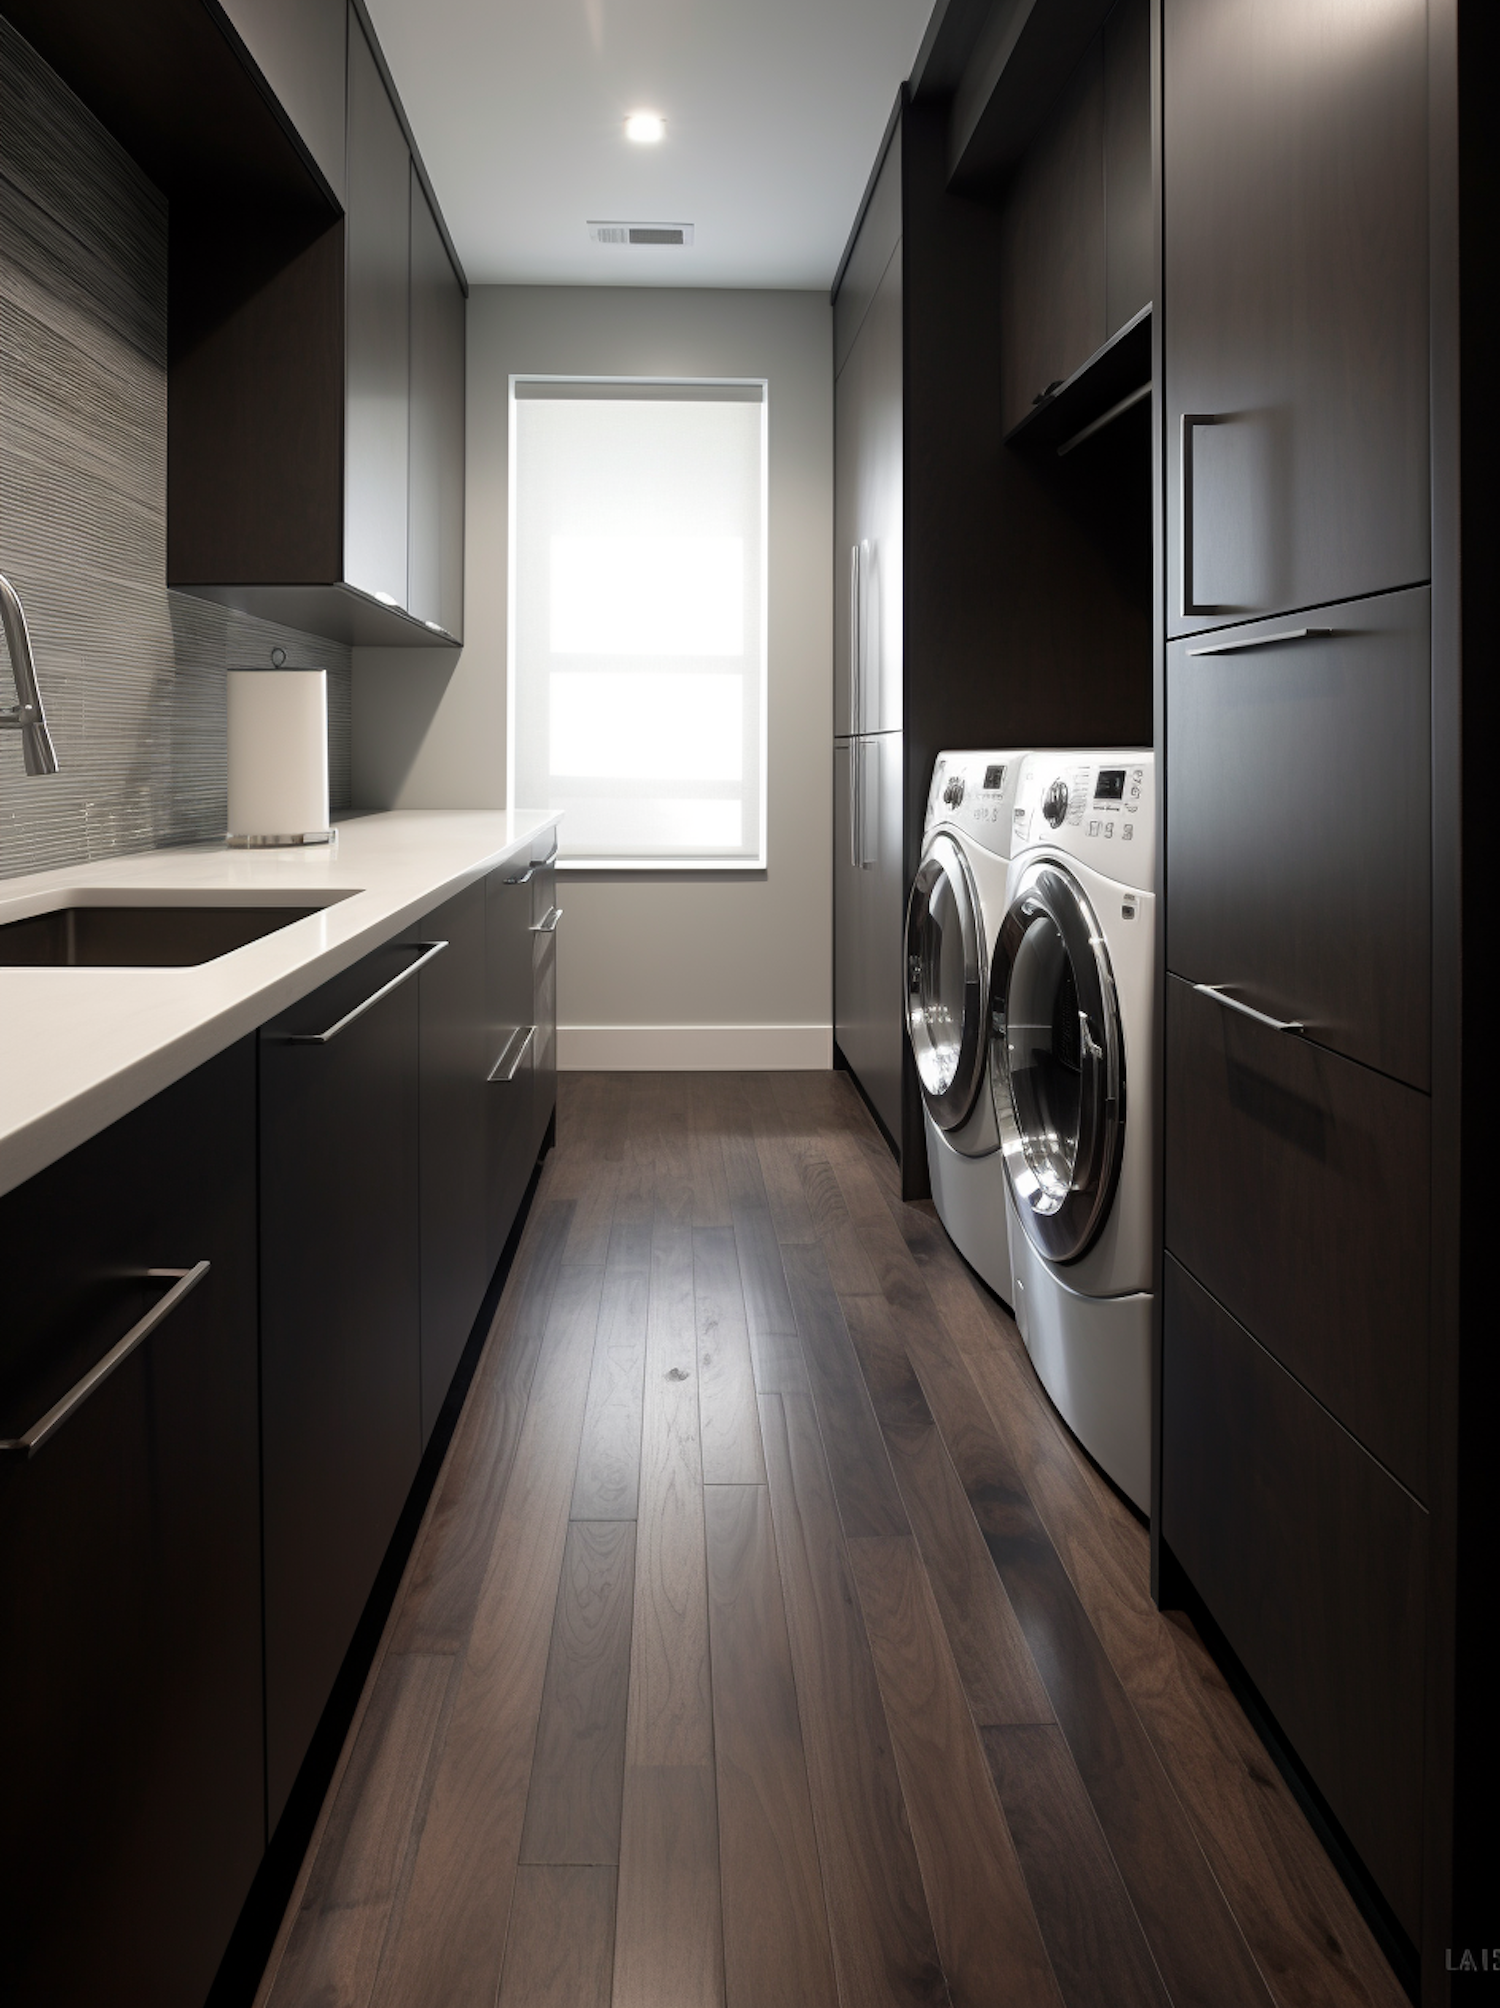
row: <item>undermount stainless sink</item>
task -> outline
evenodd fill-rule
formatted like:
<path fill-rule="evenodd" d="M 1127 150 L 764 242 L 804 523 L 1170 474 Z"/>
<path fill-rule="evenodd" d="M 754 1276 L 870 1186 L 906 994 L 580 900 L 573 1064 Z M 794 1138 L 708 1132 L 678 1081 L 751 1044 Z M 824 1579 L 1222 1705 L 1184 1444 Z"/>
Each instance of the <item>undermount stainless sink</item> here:
<path fill-rule="evenodd" d="M 316 904 L 71 904 L 0 923 L 0 966 L 109 967 L 182 967 L 204 964 L 327 908 L 329 901 Z"/>

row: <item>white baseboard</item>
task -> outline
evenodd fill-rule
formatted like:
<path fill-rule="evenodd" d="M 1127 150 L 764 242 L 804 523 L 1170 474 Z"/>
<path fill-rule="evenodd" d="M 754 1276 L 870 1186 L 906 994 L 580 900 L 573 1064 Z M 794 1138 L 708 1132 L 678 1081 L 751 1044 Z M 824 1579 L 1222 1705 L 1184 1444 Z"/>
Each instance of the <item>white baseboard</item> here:
<path fill-rule="evenodd" d="M 806 1071 L 832 1068 L 832 1025 L 769 1025 L 643 1026 L 558 1026 L 558 1067 L 564 1071 Z"/>

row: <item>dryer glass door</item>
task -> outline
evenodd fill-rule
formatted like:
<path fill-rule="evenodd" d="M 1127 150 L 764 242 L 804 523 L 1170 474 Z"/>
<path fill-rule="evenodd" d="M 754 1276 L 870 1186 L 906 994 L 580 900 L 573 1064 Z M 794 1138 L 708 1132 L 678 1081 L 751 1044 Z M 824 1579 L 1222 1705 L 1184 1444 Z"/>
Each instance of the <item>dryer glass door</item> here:
<path fill-rule="evenodd" d="M 933 839 L 918 871 L 908 903 L 906 938 L 906 1019 L 924 1100 L 937 1125 L 946 1131 L 960 1126 L 973 1108 L 982 1080 L 986 1056 L 985 988 L 987 971 L 977 895 L 961 850 L 951 838 L 942 834 Z"/>
<path fill-rule="evenodd" d="M 1124 1054 L 1113 978 L 1100 927 L 1084 890 L 1063 866 L 1045 861 L 1029 869 L 1016 888 L 999 934 L 990 979 L 990 1052 L 997 1116 L 1008 1181 L 1021 1222 L 1041 1255 L 1064 1264 L 1082 1256 L 1099 1235 L 1115 1192 L 1124 1132 Z"/>

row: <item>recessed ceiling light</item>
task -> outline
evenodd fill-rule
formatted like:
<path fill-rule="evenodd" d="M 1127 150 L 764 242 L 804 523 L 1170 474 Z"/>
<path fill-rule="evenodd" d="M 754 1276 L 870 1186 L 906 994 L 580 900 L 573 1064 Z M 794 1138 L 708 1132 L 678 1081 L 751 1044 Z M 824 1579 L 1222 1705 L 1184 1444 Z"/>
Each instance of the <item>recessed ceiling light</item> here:
<path fill-rule="evenodd" d="M 659 114 L 647 111 L 637 111 L 628 116 L 625 123 L 626 138 L 640 145 L 655 145 L 665 137 L 665 121 Z"/>

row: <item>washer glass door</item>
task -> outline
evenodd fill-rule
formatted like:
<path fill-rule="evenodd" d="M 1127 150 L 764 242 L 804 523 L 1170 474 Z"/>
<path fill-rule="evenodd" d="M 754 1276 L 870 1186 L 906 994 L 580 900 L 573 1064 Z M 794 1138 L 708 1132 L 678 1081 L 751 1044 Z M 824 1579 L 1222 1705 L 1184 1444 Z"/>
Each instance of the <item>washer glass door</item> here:
<path fill-rule="evenodd" d="M 1015 890 L 998 938 L 990 980 L 990 1053 L 997 1118 L 1008 1181 L 1022 1225 L 1041 1254 L 1054 1263 L 1068 1263 L 1086 1254 L 1104 1224 L 1117 1182 L 1125 1121 L 1124 1053 L 1111 965 L 1096 917 L 1082 886 L 1062 865 L 1044 861 L 1030 868 Z"/>
<path fill-rule="evenodd" d="M 951 837 L 940 834 L 930 842 L 918 871 L 908 903 L 906 938 L 906 1020 L 925 1104 L 939 1127 L 948 1132 L 962 1124 L 973 1108 L 983 1078 L 986 1056 L 986 957 L 977 895 L 961 850 Z"/>

